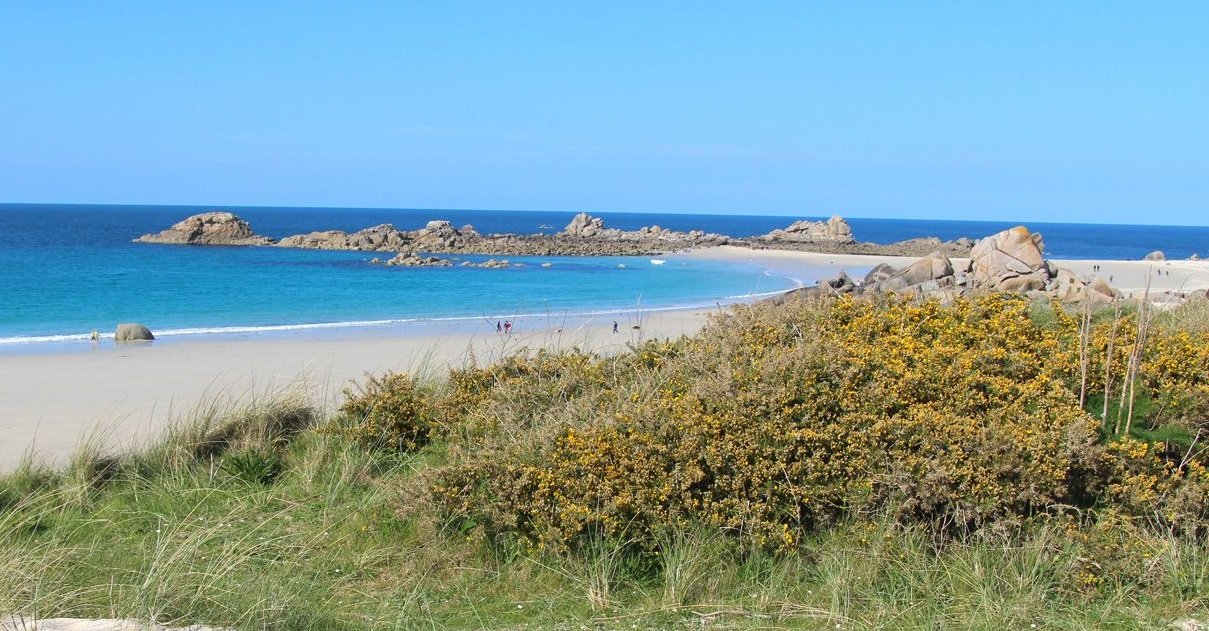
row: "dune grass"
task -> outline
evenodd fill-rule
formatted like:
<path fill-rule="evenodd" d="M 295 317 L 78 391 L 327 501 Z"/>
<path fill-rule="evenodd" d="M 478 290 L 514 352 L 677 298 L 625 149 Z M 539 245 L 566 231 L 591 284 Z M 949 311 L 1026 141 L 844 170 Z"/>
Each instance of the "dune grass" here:
<path fill-rule="evenodd" d="M 425 495 L 435 473 L 459 461 L 486 436 L 512 453 L 535 453 L 567 427 L 585 428 L 668 386 L 660 362 L 691 361 L 642 346 L 631 355 L 587 360 L 576 353 L 507 363 L 497 371 L 453 374 L 447 380 L 490 378 L 482 399 L 467 403 L 445 378 L 430 377 L 409 385 L 394 406 L 425 417 L 423 440 L 398 443 L 356 432 L 371 412 L 326 414 L 286 391 L 235 408 L 217 401 L 201 406 L 164 439 L 137 453 L 113 456 L 94 446 L 85 448 L 65 467 L 50 469 L 29 461 L 0 480 L 0 613 L 44 617 L 100 617 L 253 629 L 990 629 L 1159 628 L 1178 621 L 1209 620 L 1209 557 L 1202 532 L 1174 532 L 1106 508 L 1051 511 L 1022 523 L 997 523 L 959 537 L 940 537 L 928 523 L 905 521 L 888 508 L 841 516 L 830 525 L 805 531 L 789 549 L 772 549 L 712 524 L 685 522 L 674 528 L 588 531 L 566 550 L 539 549 L 521 537 L 491 536 L 462 516 L 438 510 Z M 460 422 L 454 429 L 430 423 L 438 412 L 454 414 Z M 392 425 L 376 417 L 371 435 L 381 437 Z"/>

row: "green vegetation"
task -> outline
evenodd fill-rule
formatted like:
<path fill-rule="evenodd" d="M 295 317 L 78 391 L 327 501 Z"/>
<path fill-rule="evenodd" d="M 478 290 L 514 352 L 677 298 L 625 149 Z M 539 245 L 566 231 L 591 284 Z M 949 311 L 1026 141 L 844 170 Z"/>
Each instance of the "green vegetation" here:
<path fill-rule="evenodd" d="M 614 358 L 571 352 L 517 354 L 491 366 L 467 366 L 437 380 L 385 374 L 350 392 L 342 409 L 329 417 L 285 394 L 239 411 L 210 406 L 148 452 L 118 459 L 87 449 L 61 471 L 28 464 L 0 481 L 0 611 L 44 616 L 115 617 L 260 629 L 566 628 L 1049 628 L 1160 627 L 1182 619 L 1209 620 L 1209 459 L 1201 446 L 1209 402 L 1209 327 L 1197 306 L 1170 313 L 1069 313 L 999 295 L 951 304 L 843 299 L 736 308 L 693 338 L 644 344 Z"/>

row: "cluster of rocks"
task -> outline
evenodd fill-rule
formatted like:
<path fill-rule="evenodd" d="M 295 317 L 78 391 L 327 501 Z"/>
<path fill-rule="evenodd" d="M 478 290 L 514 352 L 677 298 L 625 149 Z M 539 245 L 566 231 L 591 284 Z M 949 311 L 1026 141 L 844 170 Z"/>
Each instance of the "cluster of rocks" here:
<path fill-rule="evenodd" d="M 1122 296 L 1101 278 L 1080 276 L 1068 269 L 1058 267 L 1043 257 L 1044 243 L 1040 234 L 1031 232 L 1023 225 L 980 239 L 972 248 L 969 259 L 960 259 L 956 265 L 950 257 L 939 251 L 933 252 L 900 269 L 884 264 L 872 268 L 860 283 L 842 273 L 837 277 L 820 282 L 817 286 L 798 289 L 778 297 L 781 302 L 803 297 L 849 293 L 874 294 L 893 292 L 900 294 L 949 300 L 982 292 L 1008 292 L 1024 294 L 1033 298 L 1052 298 L 1069 303 L 1089 303 L 1093 306 L 1103 306 Z"/>
<path fill-rule="evenodd" d="M 448 267 L 453 265 L 452 261 L 433 256 L 424 257 L 420 256 L 413 251 L 408 250 L 397 254 L 392 258 L 383 262 L 376 258 L 371 260 L 371 263 L 381 263 L 390 266 L 419 267 Z"/>
<path fill-rule="evenodd" d="M 629 231 L 605 227 L 603 219 L 582 212 L 577 214 L 558 236 L 573 239 L 592 239 L 616 242 L 635 242 L 664 246 L 659 249 L 649 252 L 653 254 L 670 249 L 685 249 L 695 247 L 705 247 L 728 244 L 732 241 L 731 237 L 716 233 L 707 233 L 701 230 L 683 231 L 668 230 L 657 225 L 643 227 L 637 230 Z"/>
<path fill-rule="evenodd" d="M 427 223 L 424 228 L 414 231 L 401 231 L 391 224 L 382 224 L 351 233 L 337 230 L 320 231 L 286 237 L 274 244 L 280 247 L 312 249 L 369 251 L 413 251 L 438 252 L 461 251 L 482 237 L 469 225 L 457 230 L 447 221 L 435 220 Z"/>
<path fill-rule="evenodd" d="M 786 242 L 815 244 L 819 243 L 850 244 L 856 243 L 850 225 L 841 217 L 836 215 L 824 222 L 814 222 L 802 220 L 794 222 L 784 229 L 775 229 L 767 234 L 756 238 L 765 242 Z"/>
<path fill-rule="evenodd" d="M 253 233 L 247 222 L 230 213 L 212 212 L 190 217 L 160 233 L 143 235 L 135 241 L 149 243 L 214 245 L 268 245 L 308 249 L 442 253 L 529 256 L 569 255 L 654 255 L 693 248 L 732 244 L 763 248 L 801 249 L 831 252 L 912 255 L 938 250 L 954 255 L 963 254 L 972 242 L 942 242 L 936 238 L 916 239 L 887 246 L 856 242 L 849 224 L 838 215 L 824 222 L 798 221 L 760 236 L 742 239 L 700 230 L 676 231 L 653 225 L 630 231 L 607 227 L 602 219 L 585 213 L 578 213 L 562 231 L 554 234 L 481 234 L 470 224 L 456 229 L 449 221 L 433 220 L 420 230 L 403 231 L 390 224 L 382 224 L 351 233 L 338 230 L 329 230 L 289 236 L 278 241 Z M 423 264 L 405 256 L 396 264 L 407 265 Z"/>

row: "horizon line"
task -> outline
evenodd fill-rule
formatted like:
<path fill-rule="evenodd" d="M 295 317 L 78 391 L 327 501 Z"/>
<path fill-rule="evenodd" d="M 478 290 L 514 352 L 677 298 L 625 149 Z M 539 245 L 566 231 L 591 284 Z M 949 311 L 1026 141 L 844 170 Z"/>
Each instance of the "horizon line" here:
<path fill-rule="evenodd" d="M 207 208 L 218 212 L 227 208 L 270 209 L 396 211 L 460 212 L 573 213 L 586 212 L 594 215 L 617 214 L 721 216 L 728 217 L 778 217 L 808 219 L 825 219 L 837 215 L 845 219 L 930 222 L 941 221 L 960 223 L 1006 223 L 1052 225 L 1099 225 L 1182 228 L 1209 228 L 1209 224 L 1204 225 L 1161 223 L 1148 223 L 1064 221 L 1021 219 L 949 219 L 906 217 L 883 217 L 851 215 L 839 213 L 815 214 L 790 214 L 766 211 L 752 212 L 685 210 L 637 210 L 577 209 L 555 210 L 535 208 L 445 208 L 374 206 L 341 206 L 308 204 L 298 205 L 253 204 L 163 203 L 138 202 L 134 203 L 28 202 L 6 202 L 0 202 L 0 207 L 13 206 L 153 207 Z"/>

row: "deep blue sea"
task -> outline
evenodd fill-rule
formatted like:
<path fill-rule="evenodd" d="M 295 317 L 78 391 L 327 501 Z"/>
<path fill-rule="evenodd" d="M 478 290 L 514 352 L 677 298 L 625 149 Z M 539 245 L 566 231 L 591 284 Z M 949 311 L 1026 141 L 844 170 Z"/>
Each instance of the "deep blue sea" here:
<path fill-rule="evenodd" d="M 131 243 L 140 234 L 159 231 L 191 214 L 217 208 L 185 206 L 0 205 L 0 352 L 35 350 L 79 343 L 94 329 L 109 335 L 118 322 L 141 321 L 164 339 L 202 339 L 206 336 L 250 336 L 292 331 L 368 329 L 387 326 L 429 326 L 492 327 L 498 319 L 559 319 L 605 312 L 620 313 L 732 302 L 783 290 L 817 279 L 790 279 L 755 266 L 670 257 L 666 265 L 653 265 L 647 257 L 509 257 L 528 266 L 503 270 L 467 268 L 388 268 L 367 263 L 380 253 L 315 251 L 277 248 L 169 246 Z M 356 230 L 385 222 L 412 230 L 432 219 L 448 219 L 458 226 L 471 223 L 481 232 L 556 232 L 565 226 L 575 212 L 548 212 L 310 208 L 222 207 L 248 220 L 256 232 L 275 238 L 322 229 Z M 1137 259 L 1158 248 L 1172 258 L 1209 254 L 1209 228 L 1033 223 L 1029 227 L 1043 233 L 1050 258 Z M 792 222 L 789 217 L 664 214 L 598 213 L 610 227 L 633 229 L 652 224 L 679 230 L 698 229 L 738 236 L 761 234 Z M 1002 222 L 933 221 L 850 218 L 850 223 L 858 240 L 886 243 L 919 236 L 981 237 L 1014 225 Z M 489 257 L 463 256 L 470 261 Z"/>

